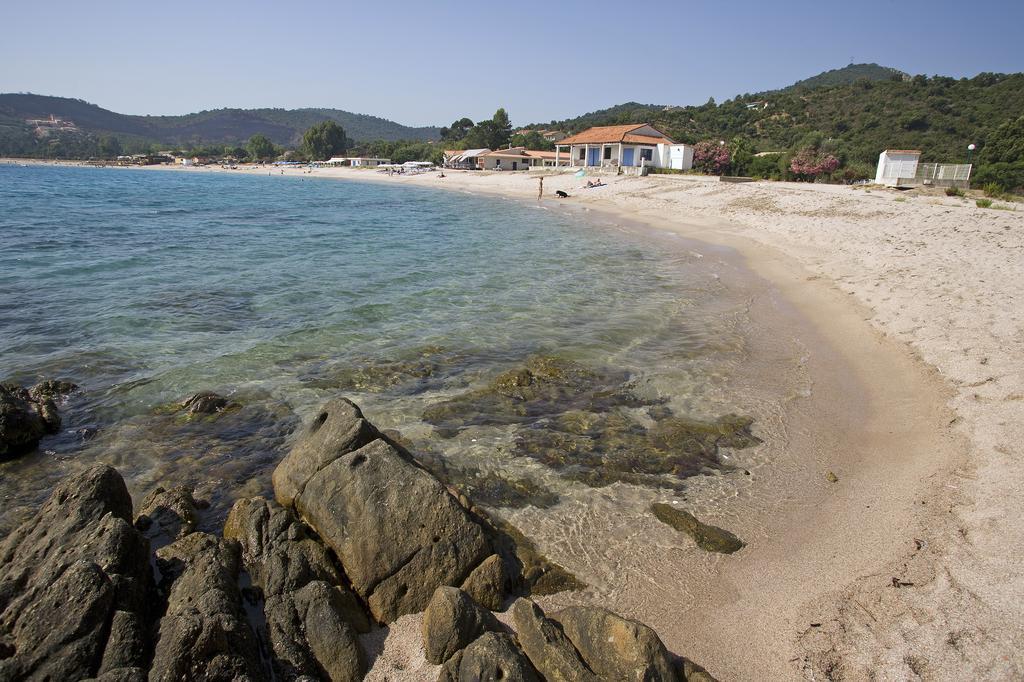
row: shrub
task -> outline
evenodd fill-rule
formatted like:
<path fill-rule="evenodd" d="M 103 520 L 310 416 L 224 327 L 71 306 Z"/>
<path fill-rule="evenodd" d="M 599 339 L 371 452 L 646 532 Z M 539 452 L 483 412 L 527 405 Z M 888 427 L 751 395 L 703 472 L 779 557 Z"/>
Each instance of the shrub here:
<path fill-rule="evenodd" d="M 693 161 L 694 167 L 706 173 L 720 175 L 728 169 L 730 161 L 730 155 L 728 147 L 714 141 L 705 141 L 695 144 Z"/>
<path fill-rule="evenodd" d="M 800 179 L 813 179 L 820 175 L 831 173 L 837 169 L 839 164 L 838 159 L 830 154 L 821 154 L 810 146 L 799 151 L 790 161 L 790 171 Z"/>
<path fill-rule="evenodd" d="M 976 202 L 976 206 L 980 208 L 990 208 L 994 202 L 990 199 L 978 199 Z"/>
<path fill-rule="evenodd" d="M 982 190 L 987 197 L 994 198 L 1001 198 L 1005 193 L 1004 189 L 1000 184 L 993 182 L 988 182 L 982 188 Z"/>
<path fill-rule="evenodd" d="M 955 197 L 962 197 L 966 195 L 963 190 L 957 187 L 947 187 L 945 191 L 946 196 Z"/>
<path fill-rule="evenodd" d="M 1012 163 L 1000 162 L 980 166 L 972 179 L 974 186 L 986 186 L 992 184 L 997 185 L 1003 192 L 1011 192 L 1024 187 L 1024 160 Z"/>

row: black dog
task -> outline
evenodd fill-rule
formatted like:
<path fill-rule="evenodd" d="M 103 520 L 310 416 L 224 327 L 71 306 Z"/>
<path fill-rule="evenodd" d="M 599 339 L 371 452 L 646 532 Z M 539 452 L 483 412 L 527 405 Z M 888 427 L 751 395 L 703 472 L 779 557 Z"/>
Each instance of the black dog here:
<path fill-rule="evenodd" d="M 565 191 L 559 190 L 555 193 L 558 198 L 568 198 L 569 196 Z"/>

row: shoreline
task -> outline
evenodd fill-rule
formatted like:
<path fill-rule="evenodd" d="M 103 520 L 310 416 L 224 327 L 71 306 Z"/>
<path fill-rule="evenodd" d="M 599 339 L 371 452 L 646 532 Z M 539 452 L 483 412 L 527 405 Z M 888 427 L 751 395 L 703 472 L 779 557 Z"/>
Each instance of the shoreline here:
<path fill-rule="evenodd" d="M 1014 493 L 1021 488 L 1021 476 L 1005 465 L 1017 455 L 1022 393 L 1014 315 L 997 308 L 989 345 L 978 349 L 967 342 L 980 334 L 968 325 L 951 325 L 946 336 L 928 337 L 929 321 L 905 330 L 908 317 L 937 316 L 930 286 L 912 290 L 933 261 L 912 259 L 889 276 L 912 289 L 884 298 L 873 291 L 893 285 L 870 275 L 887 272 L 866 253 L 861 263 L 839 248 L 840 234 L 817 235 L 838 223 L 864 226 L 902 207 L 922 222 L 941 211 L 953 228 L 974 219 L 1011 243 L 1003 267 L 1020 265 L 1020 217 L 975 210 L 955 200 L 913 198 L 905 207 L 883 190 L 870 197 L 851 188 L 792 187 L 780 182 L 725 187 L 711 182 L 656 178 L 612 178 L 599 190 L 581 190 L 572 175 L 549 175 L 545 181 L 547 194 L 564 187 L 573 195 L 568 204 L 736 250 L 748 267 L 770 284 L 763 293 L 811 343 L 808 365 L 816 384 L 811 401 L 795 401 L 787 419 L 795 461 L 788 463 L 787 504 L 766 518 L 739 518 L 737 527 L 765 529 L 744 552 L 705 564 L 689 610 L 674 625 L 648 620 L 672 649 L 689 651 L 723 679 L 754 679 L 767 671 L 785 679 L 836 670 L 856 680 L 872 670 L 883 679 L 901 679 L 920 668 L 936 678 L 969 671 L 980 677 L 1005 677 L 1020 673 L 1021 605 L 1022 578 L 1011 557 L 995 552 L 1024 534 Z M 433 175 L 388 178 L 367 170 L 323 169 L 305 176 L 399 183 L 523 199 L 536 198 L 536 175 L 449 172 L 443 181 Z M 885 257 L 921 237 L 919 228 L 891 247 L 872 234 L 866 240 Z M 967 356 L 962 364 L 942 356 L 943 344 Z M 1014 301 L 1019 293 L 1012 281 L 994 285 Z M 824 481 L 825 469 L 839 474 L 837 485 Z M 1004 494 L 989 500 L 978 493 L 995 488 Z M 1003 460 L 979 461 L 994 450 Z M 983 408 L 1002 396 L 1000 410 Z M 834 432 L 821 434 L 824 415 Z M 971 378 L 978 369 L 997 378 Z M 914 584 L 894 589 L 891 579 Z M 977 436 L 985 425 L 998 432 Z M 864 392 L 864 404 L 849 398 Z M 958 632 L 959 647 L 947 643 Z M 725 212 L 732 220 L 711 217 Z"/>

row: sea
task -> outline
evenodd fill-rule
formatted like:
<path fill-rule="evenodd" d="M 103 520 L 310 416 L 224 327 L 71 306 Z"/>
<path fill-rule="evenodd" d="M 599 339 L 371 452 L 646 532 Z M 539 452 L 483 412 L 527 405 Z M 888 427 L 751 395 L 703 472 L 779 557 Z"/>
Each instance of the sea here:
<path fill-rule="evenodd" d="M 650 500 L 669 499 L 725 505 L 769 462 L 770 445 L 782 433 L 785 402 L 806 389 L 798 375 L 766 381 L 751 307 L 759 286 L 729 251 L 565 203 L 525 201 L 407 185 L 294 176 L 0 164 L 0 379 L 28 386 L 45 379 L 69 380 L 80 388 L 59 405 L 64 423 L 33 452 L 0 464 L 0 534 L 27 517 L 62 477 L 101 461 L 120 469 L 137 504 L 157 487 L 187 486 L 210 505 L 203 524 L 216 531 L 234 499 L 271 493 L 271 472 L 324 402 L 344 396 L 359 405 L 368 419 L 423 460 L 439 477 L 465 490 L 484 507 L 528 527 L 542 546 L 570 565 L 574 542 L 557 537 L 595 509 L 629 509 L 641 520 Z M 674 452 L 673 429 L 717 423 L 725 414 L 751 419 L 740 442 L 718 446 L 699 435 Z M 181 403 L 199 392 L 215 392 L 227 405 L 215 414 L 190 414 Z M 801 349 L 779 338 L 770 362 L 797 366 Z"/>

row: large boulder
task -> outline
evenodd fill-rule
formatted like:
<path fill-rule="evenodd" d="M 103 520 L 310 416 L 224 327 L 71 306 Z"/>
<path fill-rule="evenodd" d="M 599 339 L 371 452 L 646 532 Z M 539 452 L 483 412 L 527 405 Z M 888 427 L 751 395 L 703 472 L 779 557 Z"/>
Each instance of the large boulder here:
<path fill-rule="evenodd" d="M 293 507 L 304 522 L 310 525 L 339 558 L 355 591 L 366 601 L 375 619 L 389 623 L 405 614 L 423 611 L 438 585 L 460 585 L 493 550 L 481 520 L 465 508 L 437 479 L 385 439 L 363 417 L 357 406 L 346 400 L 335 400 L 325 405 L 313 423 L 274 472 L 275 494 L 283 505 Z"/>
<path fill-rule="evenodd" d="M 45 382 L 31 389 L 26 389 L 13 384 L 0 384 L 0 460 L 16 457 L 34 450 L 45 435 L 55 433 L 59 430 L 61 422 L 55 400 L 63 394 L 54 392 L 53 387 L 48 386 L 49 382 Z"/>
<path fill-rule="evenodd" d="M 553 616 L 589 668 L 601 679 L 632 680 L 647 682 L 675 682 L 683 679 L 673 658 L 655 632 L 644 624 L 624 618 L 608 610 L 597 607 L 568 607 Z"/>
<path fill-rule="evenodd" d="M 117 677 L 124 669 L 141 668 L 148 660 L 149 644 L 146 634 L 151 621 L 152 581 L 147 542 L 131 525 L 132 503 L 123 479 L 113 468 L 99 465 L 61 481 L 36 515 L 0 542 L 0 679 L 35 679 L 74 680 L 98 676 Z"/>
<path fill-rule="evenodd" d="M 424 614 L 422 628 L 426 661 L 435 664 L 441 664 L 487 631 L 501 632 L 503 628 L 491 612 L 475 603 L 465 592 L 457 588 L 444 586 L 437 588 Z"/>
<path fill-rule="evenodd" d="M 512 606 L 513 621 L 521 647 L 534 666 L 548 682 L 595 682 L 599 679 L 588 666 L 558 623 L 546 617 L 543 611 L 536 603 L 521 597 Z"/>
<path fill-rule="evenodd" d="M 498 554 L 492 554 L 473 570 L 463 583 L 461 587 L 473 600 L 492 611 L 496 611 L 502 608 L 511 580 L 507 563 Z"/>
<path fill-rule="evenodd" d="M 149 680 L 153 682 L 175 682 L 181 680 L 193 680 L 247 682 L 267 679 L 261 667 L 256 641 L 244 612 L 238 586 L 239 554 L 237 543 L 196 531 L 157 551 L 156 562 L 164 582 L 170 582 L 166 613 L 161 620 Z"/>
<path fill-rule="evenodd" d="M 323 677 L 336 681 L 361 679 L 365 669 L 364 657 L 358 643 L 358 633 L 369 631 L 369 622 L 354 594 L 340 586 L 343 578 L 325 547 L 308 533 L 292 512 L 262 498 L 238 499 L 225 522 L 224 535 L 239 542 L 245 567 L 255 585 L 262 589 L 267 633 L 276 675 L 284 680 L 302 676 Z"/>
<path fill-rule="evenodd" d="M 540 682 L 541 679 L 527 657 L 518 647 L 514 638 L 510 634 L 489 632 L 482 635 L 463 650 L 458 666 L 458 675 L 456 679 L 460 682 Z"/>

